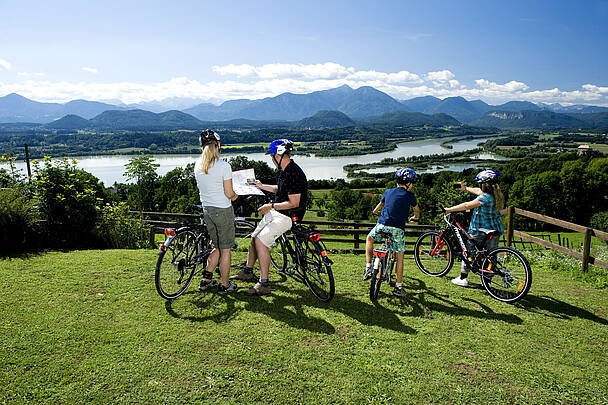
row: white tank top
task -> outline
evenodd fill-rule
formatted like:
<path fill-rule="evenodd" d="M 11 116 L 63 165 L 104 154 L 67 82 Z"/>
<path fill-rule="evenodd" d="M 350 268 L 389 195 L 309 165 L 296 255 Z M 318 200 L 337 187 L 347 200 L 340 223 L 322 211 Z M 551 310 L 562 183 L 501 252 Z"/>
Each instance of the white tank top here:
<path fill-rule="evenodd" d="M 209 169 L 208 174 L 203 174 L 201 161 L 200 157 L 195 164 L 194 171 L 195 177 L 199 191 L 201 202 L 203 206 L 222 208 L 227 208 L 231 206 L 231 202 L 226 196 L 224 192 L 224 180 L 232 179 L 232 173 L 231 166 L 225 161 L 220 159 L 215 162 L 213 166 Z"/>

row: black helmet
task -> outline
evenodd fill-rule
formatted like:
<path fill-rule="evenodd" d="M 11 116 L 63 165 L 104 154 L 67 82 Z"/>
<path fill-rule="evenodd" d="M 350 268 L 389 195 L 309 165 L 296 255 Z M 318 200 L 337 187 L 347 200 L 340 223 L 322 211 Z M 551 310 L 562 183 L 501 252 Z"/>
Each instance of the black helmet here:
<path fill-rule="evenodd" d="M 498 182 L 499 174 L 499 172 L 489 169 L 487 169 L 480 172 L 475 176 L 474 181 L 480 184 L 488 183 L 490 184 L 494 184 Z"/>
<path fill-rule="evenodd" d="M 419 176 L 413 169 L 407 168 L 401 168 L 400 170 L 399 168 L 395 174 L 395 177 L 398 181 L 407 183 L 407 182 L 411 183 L 415 183 L 419 181 Z"/>
<path fill-rule="evenodd" d="M 219 142 L 220 140 L 220 135 L 215 132 L 211 130 L 207 129 L 204 129 L 199 136 L 200 146 L 203 146 L 207 144 L 216 141 L 214 142 Z"/>

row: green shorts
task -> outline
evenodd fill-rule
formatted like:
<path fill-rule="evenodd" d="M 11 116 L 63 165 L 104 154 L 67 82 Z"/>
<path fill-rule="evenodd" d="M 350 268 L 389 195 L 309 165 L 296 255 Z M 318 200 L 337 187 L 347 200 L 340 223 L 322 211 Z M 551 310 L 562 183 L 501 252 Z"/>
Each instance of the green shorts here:
<path fill-rule="evenodd" d="M 383 237 L 378 233 L 381 231 L 392 235 L 389 242 L 389 247 L 392 251 L 397 252 L 404 252 L 405 250 L 404 230 L 402 229 L 377 223 L 373 229 L 369 232 L 368 236 L 372 238 L 375 242 L 383 242 Z"/>
<path fill-rule="evenodd" d="M 203 209 L 205 223 L 208 229 L 209 234 L 213 242 L 213 246 L 220 249 L 229 249 L 233 247 L 235 240 L 235 218 L 233 208 L 232 206 L 227 208 L 209 207 L 205 206 Z"/>

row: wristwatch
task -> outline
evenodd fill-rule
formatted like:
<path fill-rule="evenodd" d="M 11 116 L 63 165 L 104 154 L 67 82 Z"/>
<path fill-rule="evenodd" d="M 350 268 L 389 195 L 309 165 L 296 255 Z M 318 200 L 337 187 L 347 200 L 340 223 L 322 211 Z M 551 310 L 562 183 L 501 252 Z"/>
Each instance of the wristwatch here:
<path fill-rule="evenodd" d="M 274 209 L 275 204 L 274 201 L 271 205 L 271 209 Z"/>

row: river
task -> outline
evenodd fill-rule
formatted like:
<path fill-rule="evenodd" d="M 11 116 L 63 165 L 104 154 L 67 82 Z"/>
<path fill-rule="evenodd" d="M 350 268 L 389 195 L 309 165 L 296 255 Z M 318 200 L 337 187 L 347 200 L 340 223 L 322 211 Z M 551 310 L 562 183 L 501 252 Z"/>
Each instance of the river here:
<path fill-rule="evenodd" d="M 297 156 L 297 148 L 292 158 L 303 168 L 309 179 L 347 179 L 342 166 L 353 163 L 372 163 L 388 157 L 392 158 L 458 152 L 475 148 L 477 144 L 484 141 L 488 138 L 459 141 L 452 144 L 453 149 L 448 149 L 441 147 L 441 143 L 446 141 L 446 138 L 399 143 L 396 149 L 388 152 L 356 156 L 332 157 Z M 133 157 L 125 155 L 73 157 L 78 161 L 77 166 L 89 172 L 98 178 L 107 186 L 114 184 L 114 182 L 125 183 L 126 179 L 123 174 L 125 170 L 124 166 Z M 160 165 L 157 169 L 158 175 L 163 175 L 177 167 L 183 167 L 190 163 L 194 162 L 198 155 L 184 154 L 180 155 L 153 155 L 155 162 Z M 271 166 L 270 158 L 262 153 L 245 153 L 248 159 L 265 161 Z M 449 170 L 455 170 L 460 171 L 470 166 L 462 164 L 445 167 L 434 167 L 426 171 Z M 367 172 L 386 172 L 394 170 L 393 168 L 379 168 L 370 170 Z M 16 162 L 17 168 L 25 171 L 25 162 Z M 482 154 L 481 158 L 494 158 L 488 154 Z M 237 154 L 223 154 L 222 157 L 229 157 Z"/>

